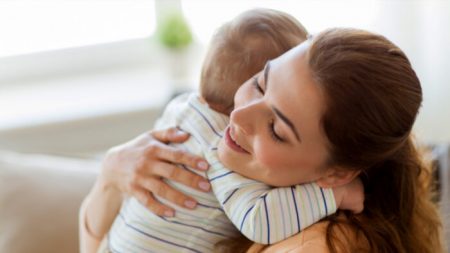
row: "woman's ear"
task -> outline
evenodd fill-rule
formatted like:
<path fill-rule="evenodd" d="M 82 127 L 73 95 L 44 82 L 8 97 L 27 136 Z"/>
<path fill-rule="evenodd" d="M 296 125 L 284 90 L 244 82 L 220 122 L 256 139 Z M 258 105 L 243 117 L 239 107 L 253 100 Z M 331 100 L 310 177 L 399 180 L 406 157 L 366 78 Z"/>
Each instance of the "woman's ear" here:
<path fill-rule="evenodd" d="M 320 187 L 325 188 L 332 188 L 348 184 L 349 183 L 358 176 L 361 171 L 352 169 L 338 167 L 334 167 L 329 169 L 328 170 L 323 177 L 319 178 L 316 182 Z"/>

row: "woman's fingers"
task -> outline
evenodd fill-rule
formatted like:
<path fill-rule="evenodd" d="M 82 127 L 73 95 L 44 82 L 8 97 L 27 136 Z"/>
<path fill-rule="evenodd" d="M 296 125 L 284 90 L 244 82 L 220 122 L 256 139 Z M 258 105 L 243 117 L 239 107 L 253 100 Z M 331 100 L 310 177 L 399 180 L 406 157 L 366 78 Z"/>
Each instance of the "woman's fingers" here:
<path fill-rule="evenodd" d="M 195 200 L 174 189 L 170 186 L 161 180 L 153 177 L 147 177 L 139 179 L 139 185 L 143 188 L 154 194 L 180 206 L 186 208 L 192 209 L 196 207 L 197 203 Z"/>
<path fill-rule="evenodd" d="M 177 164 L 182 164 L 199 170 L 206 171 L 209 167 L 208 163 L 202 158 L 191 154 L 180 149 L 166 145 L 160 144 L 162 145 L 152 144 L 146 151 L 147 157 L 157 157 L 162 160 Z"/>
<path fill-rule="evenodd" d="M 160 176 L 164 178 L 176 181 L 192 188 L 197 189 L 201 191 L 209 191 L 211 187 L 209 183 L 206 179 L 201 176 L 196 174 L 193 172 L 189 171 L 186 167 L 184 168 L 171 164 L 161 162 L 161 163 L 153 165 L 149 168 L 147 168 L 152 174 Z"/>
<path fill-rule="evenodd" d="M 154 198 L 154 197 L 151 192 L 147 191 L 146 189 L 141 187 L 135 186 L 132 191 L 133 196 L 135 196 L 139 202 L 145 206 L 149 209 L 155 214 L 160 216 L 173 217 L 174 215 L 174 211 L 173 209 L 169 207 L 164 205 Z"/>
<path fill-rule="evenodd" d="M 172 142 L 180 143 L 185 141 L 189 138 L 189 134 L 175 127 L 174 127 L 162 130 L 154 130 L 149 133 L 156 139 L 161 142 L 167 143 Z"/>

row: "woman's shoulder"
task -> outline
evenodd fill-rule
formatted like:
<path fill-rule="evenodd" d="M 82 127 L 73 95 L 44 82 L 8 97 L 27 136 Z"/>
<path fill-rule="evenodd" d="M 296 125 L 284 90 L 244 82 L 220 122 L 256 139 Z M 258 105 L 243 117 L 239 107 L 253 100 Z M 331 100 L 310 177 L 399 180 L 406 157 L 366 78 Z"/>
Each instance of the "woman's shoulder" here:
<path fill-rule="evenodd" d="M 328 253 L 329 251 L 326 242 L 326 232 L 329 221 L 322 221 L 311 226 L 307 228 L 298 234 L 278 243 L 265 248 L 264 253 L 281 252 L 307 252 Z"/>
<path fill-rule="evenodd" d="M 361 238 L 360 232 L 358 234 L 355 228 L 345 223 L 339 223 L 329 227 L 331 222 L 326 220 L 315 224 L 307 228 L 298 234 L 278 243 L 265 248 L 262 252 L 266 253 L 283 252 L 301 253 L 306 252 L 329 253 L 330 251 L 327 244 L 327 236 L 331 231 L 333 235 L 330 239 L 336 244 L 337 252 L 348 252 L 344 249 L 354 248 L 357 244 L 358 248 L 368 248 L 363 246 L 366 242 L 365 238 Z M 260 247 L 257 251 L 257 246 L 253 246 L 248 252 L 260 252 L 262 248 Z"/>

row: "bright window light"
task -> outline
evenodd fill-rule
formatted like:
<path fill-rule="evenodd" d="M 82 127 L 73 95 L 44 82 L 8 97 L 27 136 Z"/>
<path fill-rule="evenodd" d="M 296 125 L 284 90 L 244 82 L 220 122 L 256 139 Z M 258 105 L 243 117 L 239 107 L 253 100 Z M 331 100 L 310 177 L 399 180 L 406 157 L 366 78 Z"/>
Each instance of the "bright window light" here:
<path fill-rule="evenodd" d="M 14 0 L 2 0 L 0 4 L 0 57 L 81 46 L 145 37 L 153 33 L 156 25 L 154 0 L 63 0 L 36 0 L 32 1 Z"/>
<path fill-rule="evenodd" d="M 286 12 L 292 15 L 296 18 L 312 33 L 318 32 L 327 28 L 339 26 L 348 26 L 368 29 L 371 26 L 378 11 L 378 6 L 375 0 L 344 0 L 340 1 L 330 0 L 318 0 L 314 1 L 308 0 L 263 0 L 227 1 L 182 0 L 182 7 L 187 18 L 193 27 L 193 31 L 199 40 L 203 43 L 208 43 L 212 35 L 217 28 L 226 21 L 230 20 L 238 14 L 246 10 L 254 8 L 271 8 Z"/>

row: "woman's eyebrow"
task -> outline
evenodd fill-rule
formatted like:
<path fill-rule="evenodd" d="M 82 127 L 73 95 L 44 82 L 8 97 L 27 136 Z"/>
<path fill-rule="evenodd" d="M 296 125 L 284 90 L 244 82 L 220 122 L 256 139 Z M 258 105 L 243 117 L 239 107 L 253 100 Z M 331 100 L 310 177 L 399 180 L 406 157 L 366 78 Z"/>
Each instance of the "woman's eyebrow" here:
<path fill-rule="evenodd" d="M 301 142 L 301 140 L 300 136 L 293 123 L 279 110 L 276 107 L 272 106 L 272 109 L 278 117 L 290 127 L 296 137 L 299 142 Z M 269 85 L 268 79 L 270 67 L 270 61 L 268 61 L 265 66 L 264 71 L 264 78 L 265 88 L 267 91 L 268 87 L 268 83 Z"/>
<path fill-rule="evenodd" d="M 268 78 L 270 67 L 270 61 L 267 61 L 267 62 L 264 68 L 264 78 L 265 86 L 267 87 L 265 87 L 267 90 L 268 82 Z"/>
<path fill-rule="evenodd" d="M 283 114 L 278 109 L 273 106 L 272 105 L 272 109 L 279 118 L 289 126 L 294 133 L 298 141 L 301 142 L 301 139 L 293 123 Z"/>

